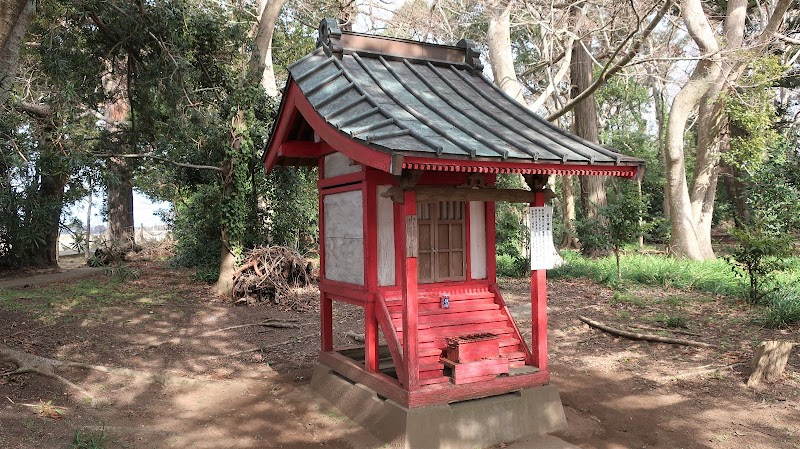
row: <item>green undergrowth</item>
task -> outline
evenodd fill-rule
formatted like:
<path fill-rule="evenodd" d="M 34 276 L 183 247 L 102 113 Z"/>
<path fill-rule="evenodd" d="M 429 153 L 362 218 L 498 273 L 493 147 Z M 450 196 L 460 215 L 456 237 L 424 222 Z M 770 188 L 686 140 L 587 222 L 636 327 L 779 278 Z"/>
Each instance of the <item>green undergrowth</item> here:
<path fill-rule="evenodd" d="M 135 285 L 111 278 L 81 280 L 73 283 L 24 288 L 0 289 L 0 309 L 29 312 L 35 312 L 40 318 L 45 319 L 70 313 L 72 311 L 90 309 L 95 310 L 122 304 L 146 307 L 163 304 L 176 299 L 173 293 L 166 292 L 152 291 L 146 287 Z"/>
<path fill-rule="evenodd" d="M 622 281 L 617 278 L 615 262 L 613 257 L 592 259 L 573 252 L 565 252 L 561 254 L 567 263 L 547 273 L 553 278 L 587 278 L 614 288 L 633 283 L 650 286 L 665 287 L 732 296 L 740 296 L 743 291 L 743 284 L 724 261 L 719 259 L 710 261 L 699 262 L 657 255 L 635 254 L 624 254 L 621 259 Z"/>
<path fill-rule="evenodd" d="M 586 278 L 613 288 L 622 288 L 627 285 L 634 284 L 681 289 L 740 298 L 746 293 L 745 279 L 737 275 L 728 263 L 721 258 L 701 262 L 675 258 L 662 255 L 641 254 L 629 252 L 622 256 L 622 281 L 617 278 L 614 257 L 608 257 L 592 259 L 571 251 L 565 251 L 561 253 L 566 263 L 560 267 L 548 271 L 548 276 L 555 279 Z M 786 268 L 773 274 L 771 284 L 776 290 L 780 286 L 792 286 L 800 283 L 800 258 L 794 257 L 786 260 Z"/>

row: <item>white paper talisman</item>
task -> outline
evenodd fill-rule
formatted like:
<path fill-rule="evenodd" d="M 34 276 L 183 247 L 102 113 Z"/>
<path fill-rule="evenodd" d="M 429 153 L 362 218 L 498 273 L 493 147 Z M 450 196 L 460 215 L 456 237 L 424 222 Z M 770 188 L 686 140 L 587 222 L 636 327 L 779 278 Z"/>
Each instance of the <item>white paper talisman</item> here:
<path fill-rule="evenodd" d="M 552 224 L 553 216 L 553 210 L 552 206 L 530 207 L 530 216 L 531 236 L 530 240 L 531 252 L 531 270 L 550 269 L 555 267 L 557 262 L 557 253 L 553 243 L 553 228 Z"/>

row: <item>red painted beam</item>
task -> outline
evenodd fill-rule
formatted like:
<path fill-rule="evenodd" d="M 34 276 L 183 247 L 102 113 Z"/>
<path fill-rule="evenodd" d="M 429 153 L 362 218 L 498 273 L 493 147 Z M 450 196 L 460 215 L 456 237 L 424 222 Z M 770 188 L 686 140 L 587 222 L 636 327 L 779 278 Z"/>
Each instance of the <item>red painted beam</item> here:
<path fill-rule="evenodd" d="M 291 82 L 287 93 L 293 100 L 295 107 L 319 137 L 337 151 L 360 163 L 390 173 L 392 166 L 392 158 L 391 153 L 381 151 L 369 147 L 350 137 L 332 126 L 324 120 L 305 97 L 295 82 Z"/>
<path fill-rule="evenodd" d="M 320 158 L 335 151 L 330 145 L 323 141 L 318 142 L 308 141 L 298 141 L 295 140 L 283 142 L 278 149 L 279 154 L 284 157 L 305 158 Z"/>

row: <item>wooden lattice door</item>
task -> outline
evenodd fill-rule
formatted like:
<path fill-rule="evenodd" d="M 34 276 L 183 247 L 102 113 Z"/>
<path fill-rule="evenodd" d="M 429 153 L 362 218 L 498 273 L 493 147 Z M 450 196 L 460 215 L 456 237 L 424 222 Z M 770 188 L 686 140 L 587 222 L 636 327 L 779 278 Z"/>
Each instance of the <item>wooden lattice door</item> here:
<path fill-rule="evenodd" d="M 466 279 L 465 261 L 466 257 L 465 242 L 465 203 L 457 201 L 439 201 L 441 202 L 417 203 L 418 233 L 418 282 L 425 283 L 453 280 L 462 280 Z"/>

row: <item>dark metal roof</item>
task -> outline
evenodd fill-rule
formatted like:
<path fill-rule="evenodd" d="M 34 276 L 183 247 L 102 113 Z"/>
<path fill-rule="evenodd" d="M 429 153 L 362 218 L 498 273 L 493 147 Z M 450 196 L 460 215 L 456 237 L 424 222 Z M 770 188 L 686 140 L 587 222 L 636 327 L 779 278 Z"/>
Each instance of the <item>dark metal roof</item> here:
<path fill-rule="evenodd" d="M 427 44 L 339 31 L 331 21 L 322 21 L 318 49 L 289 67 L 291 77 L 309 102 L 325 121 L 351 138 L 383 152 L 448 159 L 467 159 L 568 164 L 617 165 L 642 165 L 641 160 L 623 155 L 605 147 L 589 142 L 559 128 L 535 114 L 504 93 L 482 74 L 479 56 L 471 42 L 463 41 L 456 47 Z"/>

